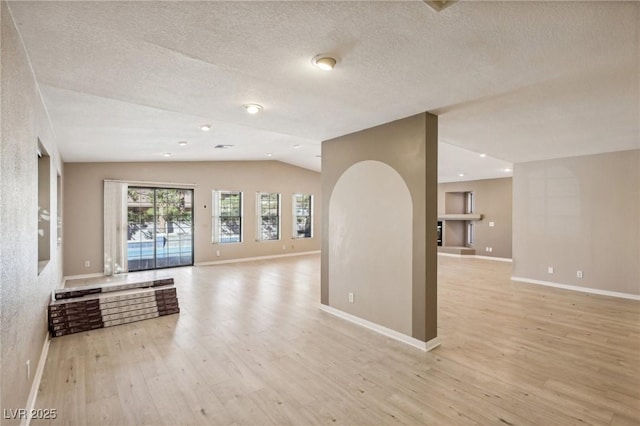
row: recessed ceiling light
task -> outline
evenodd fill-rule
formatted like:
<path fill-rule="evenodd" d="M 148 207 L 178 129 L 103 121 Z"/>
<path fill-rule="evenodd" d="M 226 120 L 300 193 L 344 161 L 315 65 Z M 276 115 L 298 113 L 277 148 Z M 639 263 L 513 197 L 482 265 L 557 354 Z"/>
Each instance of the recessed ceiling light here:
<path fill-rule="evenodd" d="M 482 158 L 485 158 L 487 155 L 483 153 L 482 152 L 479 156 Z"/>
<path fill-rule="evenodd" d="M 183 146 L 187 145 L 188 143 L 187 141 L 181 140 L 183 141 L 179 141 L 178 144 L 178 145 Z"/>
<path fill-rule="evenodd" d="M 510 168 L 504 168 L 504 172 L 510 172 L 513 170 Z"/>
<path fill-rule="evenodd" d="M 319 155 L 316 155 L 317 158 L 321 158 L 323 156 Z"/>
<path fill-rule="evenodd" d="M 325 71 L 331 71 L 335 66 L 338 61 L 334 58 L 326 54 L 322 54 L 315 56 L 312 60 L 312 64 L 318 68 Z"/>
<path fill-rule="evenodd" d="M 166 152 L 162 154 L 164 157 L 170 157 L 172 154 L 170 152 Z"/>
<path fill-rule="evenodd" d="M 459 175 L 459 177 L 463 177 L 466 175 L 463 173 L 459 173 L 458 177 Z"/>
<path fill-rule="evenodd" d="M 248 113 L 252 114 L 256 114 L 262 110 L 263 108 L 261 105 L 257 104 L 245 104 L 243 106 Z"/>
<path fill-rule="evenodd" d="M 200 127 L 202 131 L 210 131 L 211 127 L 211 125 L 209 124 L 203 124 L 205 125 L 201 125 Z"/>
<path fill-rule="evenodd" d="M 292 148 L 297 149 L 301 147 L 299 146 L 301 145 L 297 144 L 292 146 L 294 147 Z"/>
<path fill-rule="evenodd" d="M 214 147 L 214 149 L 228 149 L 234 146 L 230 144 L 219 144 Z"/>
<path fill-rule="evenodd" d="M 273 154 L 271 153 L 267 153 L 268 158 L 269 157 L 272 157 Z"/>

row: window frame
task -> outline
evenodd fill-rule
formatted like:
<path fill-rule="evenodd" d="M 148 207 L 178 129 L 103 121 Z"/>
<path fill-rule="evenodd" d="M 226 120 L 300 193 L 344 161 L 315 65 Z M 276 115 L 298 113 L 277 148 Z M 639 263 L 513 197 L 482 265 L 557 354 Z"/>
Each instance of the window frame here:
<path fill-rule="evenodd" d="M 282 239 L 281 225 L 282 221 L 281 206 L 282 205 L 281 198 L 281 194 L 276 192 L 256 192 L 256 242 L 271 241 L 278 241 Z M 275 217 L 277 222 L 276 231 L 276 238 L 265 238 L 263 230 L 264 223 L 263 218 L 272 218 Z M 276 215 L 263 215 L 263 196 L 271 197 L 275 195 L 276 197 Z M 268 206 L 269 212 L 271 212 L 271 206 Z M 269 203 L 271 203 L 272 199 L 268 199 Z"/>
<path fill-rule="evenodd" d="M 241 191 L 225 190 L 212 190 L 212 244 L 236 244 L 244 242 L 243 233 L 244 229 L 243 222 L 243 211 L 244 207 L 243 192 Z M 238 235 L 238 241 L 222 241 L 222 234 L 221 230 L 223 217 L 226 218 L 237 218 L 239 225 L 239 232 L 232 235 Z M 221 216 L 222 200 L 222 195 L 232 195 L 237 194 L 239 198 L 238 216 Z"/>
<path fill-rule="evenodd" d="M 307 239 L 314 238 L 314 227 L 313 223 L 314 219 L 314 194 L 294 193 L 292 196 L 292 239 Z M 308 214 L 304 215 L 298 215 L 298 197 L 309 197 Z M 309 236 L 304 233 L 300 236 L 298 225 L 298 218 L 307 218 L 309 225 Z"/>
<path fill-rule="evenodd" d="M 475 200 L 474 193 L 471 191 L 467 191 L 469 192 L 465 192 L 465 214 L 470 214 L 474 213 L 475 207 Z"/>
<path fill-rule="evenodd" d="M 466 237 L 466 245 L 471 246 L 475 245 L 474 244 L 474 223 L 470 221 L 467 222 Z"/>

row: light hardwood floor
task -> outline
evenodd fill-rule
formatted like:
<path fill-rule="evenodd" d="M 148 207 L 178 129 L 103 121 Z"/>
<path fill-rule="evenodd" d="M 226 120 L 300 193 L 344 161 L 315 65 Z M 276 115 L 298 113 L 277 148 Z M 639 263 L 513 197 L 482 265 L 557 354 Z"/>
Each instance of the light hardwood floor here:
<path fill-rule="evenodd" d="M 303 424 L 564 425 L 617 425 L 640 424 L 640 302 L 599 296 L 509 281 L 511 264 L 486 260 L 439 257 L 439 332 L 443 345 L 428 354 L 318 310 L 320 255 L 275 260 L 170 270 L 177 283 L 181 314 L 53 339 L 37 400 L 36 408 L 58 408 L 58 419 L 49 423 L 79 425 Z M 48 423 L 33 419 L 33 426 Z"/>

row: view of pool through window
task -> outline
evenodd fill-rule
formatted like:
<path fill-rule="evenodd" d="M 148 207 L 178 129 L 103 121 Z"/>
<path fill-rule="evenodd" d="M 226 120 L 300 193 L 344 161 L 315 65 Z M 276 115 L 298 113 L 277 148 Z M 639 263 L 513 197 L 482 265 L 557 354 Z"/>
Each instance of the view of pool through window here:
<path fill-rule="evenodd" d="M 128 217 L 127 242 L 128 267 L 129 271 L 135 271 L 187 265 L 193 265 L 193 190 L 189 189 L 157 188 L 129 187 L 128 194 L 127 213 Z"/>

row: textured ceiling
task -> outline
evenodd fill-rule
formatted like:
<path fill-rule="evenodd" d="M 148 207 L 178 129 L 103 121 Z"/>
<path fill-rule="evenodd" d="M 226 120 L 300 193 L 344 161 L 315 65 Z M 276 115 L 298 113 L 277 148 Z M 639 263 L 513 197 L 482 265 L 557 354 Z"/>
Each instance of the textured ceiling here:
<path fill-rule="evenodd" d="M 236 159 L 276 159 L 319 171 L 320 141 L 425 111 L 440 115 L 439 141 L 511 162 L 518 162 L 640 148 L 640 3 L 632 2 L 459 2 L 437 14 L 420 0 L 393 2 L 10 2 L 10 8 L 26 46 L 58 136 L 61 153 L 65 161 L 154 161 L 164 159 L 162 152 L 172 152 L 171 160 Z M 441 170 L 475 170 L 480 174 L 503 164 L 499 161 L 487 168 L 487 159 L 441 147 Z M 327 51 L 340 59 L 334 72 L 323 72 L 311 66 L 311 57 Z M 257 116 L 248 115 L 240 106 L 253 101 L 265 107 Z M 226 151 L 211 149 L 218 143 L 235 145 Z M 212 132 L 202 133 L 198 125 L 212 123 Z M 182 148 L 176 143 L 184 139 L 190 143 Z"/>

